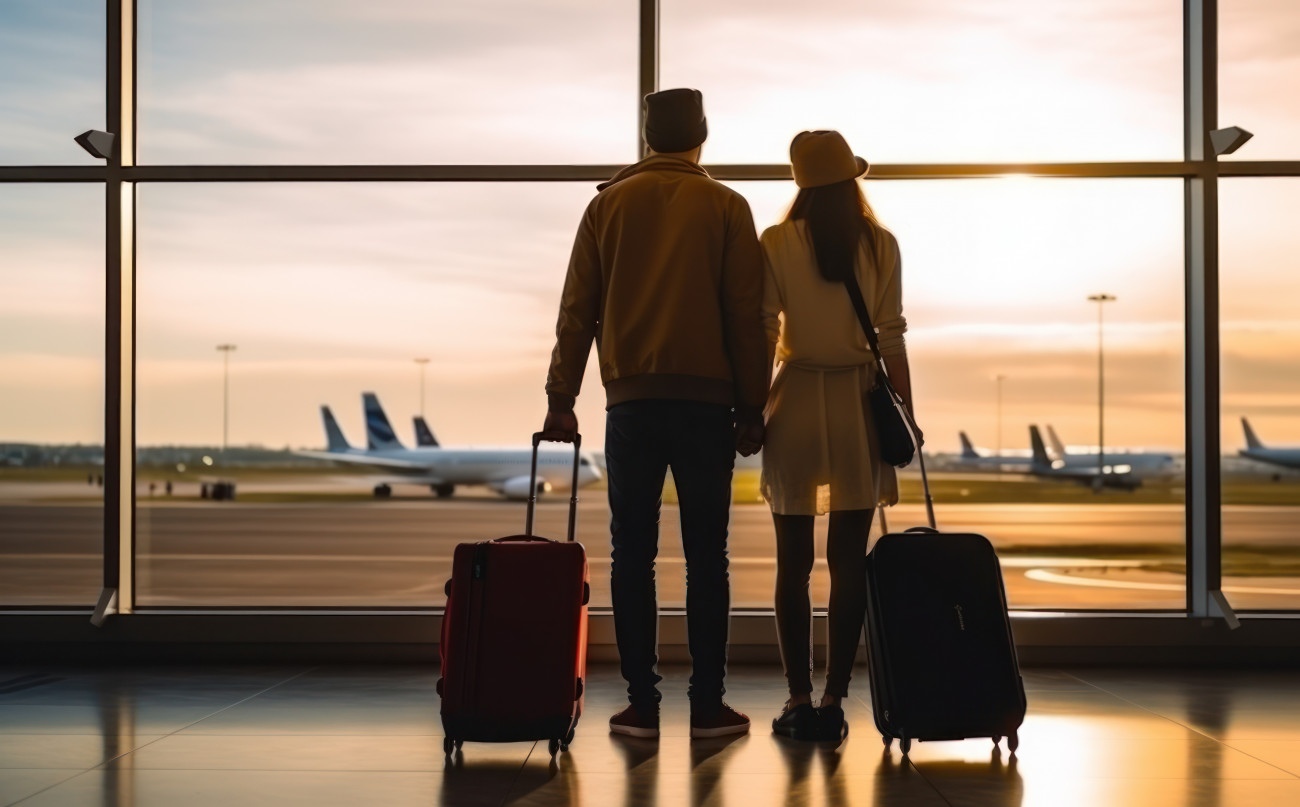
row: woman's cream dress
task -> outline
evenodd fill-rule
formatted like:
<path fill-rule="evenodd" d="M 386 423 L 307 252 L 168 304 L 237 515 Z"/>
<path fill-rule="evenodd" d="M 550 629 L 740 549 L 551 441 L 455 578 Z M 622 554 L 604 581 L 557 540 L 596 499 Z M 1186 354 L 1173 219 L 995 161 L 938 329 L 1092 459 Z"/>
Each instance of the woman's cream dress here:
<path fill-rule="evenodd" d="M 875 362 L 844 285 L 821 277 L 803 221 L 787 221 L 767 229 L 761 239 L 767 272 L 763 316 L 769 344 L 775 342 L 778 365 L 766 408 L 767 430 L 763 451 L 762 490 L 774 513 L 810 515 L 836 510 L 868 509 L 897 502 L 897 482 L 893 467 L 881 462 L 865 396 L 875 379 Z M 880 350 L 885 357 L 904 355 L 906 322 L 902 314 L 899 249 L 894 235 L 881 230 L 876 259 L 864 238 L 859 248 L 855 269 L 877 333 Z"/>

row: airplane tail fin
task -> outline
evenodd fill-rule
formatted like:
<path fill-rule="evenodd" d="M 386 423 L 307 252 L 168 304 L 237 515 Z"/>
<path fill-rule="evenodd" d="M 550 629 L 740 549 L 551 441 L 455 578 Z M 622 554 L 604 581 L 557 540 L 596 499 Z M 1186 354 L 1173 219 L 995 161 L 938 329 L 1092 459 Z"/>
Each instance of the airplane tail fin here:
<path fill-rule="evenodd" d="M 962 448 L 961 455 L 962 459 L 978 459 L 980 455 L 976 451 L 970 439 L 965 431 L 960 431 L 959 436 Z"/>
<path fill-rule="evenodd" d="M 1064 460 L 1067 454 L 1065 446 L 1056 433 L 1054 427 L 1049 424 L 1046 427 L 1047 435 L 1052 451 L 1058 459 Z"/>
<path fill-rule="evenodd" d="M 375 393 L 367 392 L 363 394 L 363 404 L 367 433 L 367 442 L 369 450 L 383 450 L 403 448 L 394 431 Z"/>
<path fill-rule="evenodd" d="M 416 445 L 422 447 L 438 447 L 439 443 L 423 416 L 414 416 L 414 427 L 416 439 Z"/>
<path fill-rule="evenodd" d="M 1029 429 L 1030 434 L 1034 465 L 1049 468 L 1053 466 L 1047 452 L 1041 433 L 1036 425 L 1030 425 Z"/>
<path fill-rule="evenodd" d="M 345 451 L 351 449 L 350 445 L 343 434 L 330 408 L 322 404 L 321 409 L 327 440 L 327 451 Z"/>
<path fill-rule="evenodd" d="M 1265 447 L 1261 440 L 1257 436 L 1246 417 L 1241 417 L 1242 424 L 1246 442 L 1248 449 L 1261 449 Z"/>

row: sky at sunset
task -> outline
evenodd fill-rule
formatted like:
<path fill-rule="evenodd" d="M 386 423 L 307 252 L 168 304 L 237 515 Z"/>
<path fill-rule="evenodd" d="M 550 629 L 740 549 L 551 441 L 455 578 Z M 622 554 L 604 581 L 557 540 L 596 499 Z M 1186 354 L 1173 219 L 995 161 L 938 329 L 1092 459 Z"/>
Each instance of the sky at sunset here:
<path fill-rule="evenodd" d="M 140 444 L 217 444 L 221 437 L 221 342 L 239 345 L 231 360 L 231 443 L 321 446 L 318 405 L 331 404 L 352 441 L 361 442 L 360 391 L 378 391 L 403 438 L 418 404 L 417 356 L 429 357 L 426 415 L 445 443 L 517 444 L 539 425 L 555 312 L 574 229 L 595 185 L 593 183 L 145 184 L 138 191 L 138 428 Z M 626 163 L 635 158 L 636 2 L 475 2 L 469 3 L 140 0 L 140 159 L 143 164 L 405 163 Z M 661 85 L 701 87 L 711 125 L 704 163 L 784 163 L 789 137 L 802 128 L 837 128 L 872 162 L 1181 160 L 1181 2 L 1157 0 L 922 0 L 900 3 L 663 0 Z M 1107 443 L 1182 450 L 1183 191 L 1180 180 L 1006 179 L 867 182 L 869 198 L 902 245 L 908 338 L 921 420 L 932 449 L 952 450 L 963 427 L 983 447 L 995 444 L 995 376 L 1004 374 L 1003 444 L 1026 447 L 1029 422 L 1052 423 L 1068 443 L 1092 444 L 1096 425 L 1096 308 L 1085 297 L 1107 291 Z M 0 441 L 97 442 L 102 438 L 102 187 L 0 185 Z M 1241 445 L 1237 417 L 1249 415 L 1265 440 L 1300 444 L 1300 237 L 1290 212 L 1300 208 L 1300 179 L 1235 179 L 1221 183 L 1225 451 Z M 103 2 L 0 2 L 0 164 L 89 164 L 70 136 L 102 124 Z M 1300 6 L 1280 0 L 1222 1 L 1221 122 L 1256 132 L 1238 159 L 1300 159 Z M 760 230 L 780 219 L 794 192 L 792 182 L 733 183 L 750 201 Z M 591 443 L 600 446 L 603 401 L 593 365 L 578 410 Z"/>

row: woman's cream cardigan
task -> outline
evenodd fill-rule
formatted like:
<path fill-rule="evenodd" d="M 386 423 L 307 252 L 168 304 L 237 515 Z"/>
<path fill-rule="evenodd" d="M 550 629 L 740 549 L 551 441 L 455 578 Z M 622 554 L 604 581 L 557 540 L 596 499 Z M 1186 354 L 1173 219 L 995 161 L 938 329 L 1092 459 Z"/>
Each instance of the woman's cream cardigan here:
<path fill-rule="evenodd" d="M 766 409 L 767 423 L 761 489 L 776 514 L 819 514 L 834 510 L 868 509 L 897 502 L 897 482 L 892 467 L 881 462 L 873 428 L 863 400 L 875 377 L 875 363 L 844 285 L 824 280 L 818 269 L 803 221 L 787 221 L 766 229 L 761 239 L 767 272 L 763 315 L 769 346 L 774 343 L 777 368 Z M 864 237 L 854 266 L 885 357 L 904 355 L 906 322 L 902 314 L 900 262 L 898 243 L 892 234 L 881 229 L 875 256 Z"/>

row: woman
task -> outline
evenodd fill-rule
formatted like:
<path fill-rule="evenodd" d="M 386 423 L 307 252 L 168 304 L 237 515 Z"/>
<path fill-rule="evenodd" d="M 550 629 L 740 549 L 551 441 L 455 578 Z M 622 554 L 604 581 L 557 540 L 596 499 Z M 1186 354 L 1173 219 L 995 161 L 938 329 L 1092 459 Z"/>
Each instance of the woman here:
<path fill-rule="evenodd" d="M 842 709 L 863 624 L 866 601 L 865 556 L 874 507 L 898 500 L 894 469 L 882 462 L 865 397 L 874 382 L 876 365 L 843 279 L 855 278 L 865 298 L 891 380 L 910 410 L 911 395 L 902 316 L 899 248 L 893 235 L 878 223 L 856 179 L 869 168 L 837 131 L 816 131 L 797 134 L 789 149 L 798 193 L 785 220 L 765 231 L 761 239 L 767 268 L 764 312 L 769 352 L 779 364 L 767 405 L 767 437 L 763 453 L 762 492 L 772 508 L 777 538 L 776 614 L 779 639 L 790 695 L 782 714 L 773 721 L 774 732 L 798 739 L 839 739 L 848 732 Z M 810 578 L 814 557 L 814 518 L 830 512 L 827 559 L 831 575 L 829 611 L 829 653 L 825 690 L 817 707 L 813 707 Z"/>

